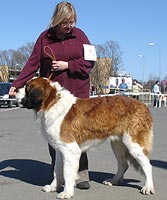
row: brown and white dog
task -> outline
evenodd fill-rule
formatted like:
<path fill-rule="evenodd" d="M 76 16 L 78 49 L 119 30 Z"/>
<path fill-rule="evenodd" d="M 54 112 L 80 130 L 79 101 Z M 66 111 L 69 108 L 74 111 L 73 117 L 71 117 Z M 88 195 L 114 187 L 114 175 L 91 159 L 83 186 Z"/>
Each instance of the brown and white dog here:
<path fill-rule="evenodd" d="M 165 94 L 161 94 L 160 96 L 159 94 L 159 107 L 166 107 L 167 103 L 167 96 Z"/>
<path fill-rule="evenodd" d="M 123 180 L 123 176 L 128 168 L 128 163 L 132 164 L 137 169 L 141 169 L 145 176 L 145 183 L 140 192 L 144 194 L 154 194 L 154 189 L 152 177 L 152 167 L 148 157 L 151 149 L 153 136 L 152 131 L 153 123 L 151 115 L 147 107 L 142 103 L 132 98 L 124 96 L 120 96 L 88 98 L 84 99 L 76 97 L 58 83 L 57 82 L 53 82 L 45 78 L 35 78 L 26 83 L 25 93 L 20 90 L 17 95 L 18 99 L 23 100 L 25 106 L 29 109 L 33 109 L 36 113 L 37 117 L 41 124 L 41 130 L 52 147 L 56 149 L 55 177 L 51 184 L 43 187 L 43 191 L 48 192 L 56 191 L 61 186 L 63 182 L 65 183 L 64 190 L 56 196 L 61 199 L 70 198 L 74 195 L 74 188 L 78 170 L 81 152 L 86 151 L 90 148 L 108 139 L 111 143 L 112 148 L 118 161 L 118 171 L 115 176 L 111 179 L 104 181 L 104 185 L 117 185 Z"/>

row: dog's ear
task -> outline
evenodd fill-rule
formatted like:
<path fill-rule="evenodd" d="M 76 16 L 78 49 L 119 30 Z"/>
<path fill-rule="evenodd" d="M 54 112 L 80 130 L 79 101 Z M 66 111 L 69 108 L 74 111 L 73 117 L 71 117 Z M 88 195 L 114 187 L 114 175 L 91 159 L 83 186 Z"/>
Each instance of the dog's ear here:
<path fill-rule="evenodd" d="M 57 95 L 57 91 L 56 88 L 52 87 L 49 86 L 46 90 L 47 92 L 45 93 L 48 93 L 44 96 L 46 97 L 43 102 L 42 107 L 43 110 L 47 110 L 48 109 L 57 102 L 60 97 L 61 96 Z"/>

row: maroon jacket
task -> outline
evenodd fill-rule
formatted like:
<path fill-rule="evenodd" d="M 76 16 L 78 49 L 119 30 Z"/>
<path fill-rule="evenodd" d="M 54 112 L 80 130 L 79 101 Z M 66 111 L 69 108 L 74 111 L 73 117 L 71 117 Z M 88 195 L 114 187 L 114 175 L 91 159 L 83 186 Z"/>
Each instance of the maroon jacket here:
<path fill-rule="evenodd" d="M 79 29 L 75 27 L 72 30 L 62 42 L 56 36 L 55 31 L 56 33 L 56 28 L 52 28 L 43 32 L 38 38 L 35 44 L 31 55 L 16 81 L 11 85 L 17 88 L 23 87 L 24 84 L 33 77 L 39 68 L 41 78 L 42 77 L 49 77 L 52 63 L 52 59 L 49 57 L 44 49 L 46 46 L 51 48 L 57 61 L 61 60 L 68 62 L 68 69 L 63 71 L 54 72 L 52 79 L 53 81 L 57 81 L 64 87 L 70 91 L 76 96 L 85 98 L 89 96 L 90 83 L 89 74 L 92 68 L 93 68 L 94 62 L 84 60 L 83 55 L 83 44 L 90 44 L 90 43 L 84 32 Z M 47 48 L 47 52 L 51 55 L 51 53 Z"/>

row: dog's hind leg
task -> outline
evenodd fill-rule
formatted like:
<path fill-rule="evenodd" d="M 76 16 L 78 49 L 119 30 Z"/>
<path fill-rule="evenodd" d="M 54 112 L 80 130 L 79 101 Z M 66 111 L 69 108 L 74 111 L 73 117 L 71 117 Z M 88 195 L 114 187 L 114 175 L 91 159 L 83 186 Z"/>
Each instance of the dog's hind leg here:
<path fill-rule="evenodd" d="M 57 198 L 64 199 L 68 199 L 74 196 L 74 190 L 75 182 L 78 177 L 79 160 L 81 155 L 81 150 L 78 145 L 78 144 L 74 142 L 74 143 L 65 144 L 60 148 L 62 153 L 63 159 L 63 167 L 64 171 L 63 172 L 65 184 L 64 187 L 64 191 L 58 194 L 57 197 Z"/>
<path fill-rule="evenodd" d="M 58 150 L 56 150 L 56 158 L 54 170 L 54 178 L 51 184 L 49 185 L 45 185 L 42 189 L 42 191 L 47 192 L 54 192 L 58 190 L 59 188 L 63 183 L 63 160 L 61 152 Z"/>
<path fill-rule="evenodd" d="M 117 185 L 123 181 L 123 178 L 124 174 L 128 168 L 127 157 L 126 159 L 127 154 L 127 150 L 124 144 L 120 141 L 111 141 L 111 146 L 115 155 L 116 159 L 117 159 L 118 169 L 117 173 L 116 174 L 112 179 L 108 179 L 103 182 L 103 184 L 111 186 L 112 185 Z"/>
<path fill-rule="evenodd" d="M 145 183 L 142 189 L 141 188 L 141 193 L 144 194 L 152 194 L 154 193 L 154 189 L 152 175 L 152 167 L 148 158 L 145 154 L 144 155 L 143 149 L 138 143 L 134 143 L 132 140 L 130 135 L 128 134 L 124 134 L 123 137 L 123 142 L 129 151 L 130 155 L 135 159 L 141 168 L 145 176 Z"/>

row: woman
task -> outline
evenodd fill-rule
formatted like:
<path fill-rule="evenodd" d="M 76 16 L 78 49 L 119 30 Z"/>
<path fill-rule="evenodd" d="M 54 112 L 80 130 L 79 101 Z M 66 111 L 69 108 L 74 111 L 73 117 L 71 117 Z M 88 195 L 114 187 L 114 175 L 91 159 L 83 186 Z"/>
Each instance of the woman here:
<path fill-rule="evenodd" d="M 155 95 L 154 94 L 154 99 L 153 106 L 155 107 L 159 107 L 159 94 L 161 94 L 160 87 L 160 82 L 157 80 L 154 85 L 153 88 L 153 92 Z"/>
<path fill-rule="evenodd" d="M 87 37 L 82 30 L 75 27 L 76 21 L 76 14 L 74 6 L 68 2 L 59 2 L 56 7 L 50 22 L 49 28 L 40 34 L 35 44 L 31 55 L 17 79 L 13 84 L 9 91 L 9 95 L 15 95 L 17 88 L 23 87 L 24 84 L 33 77 L 38 70 L 39 70 L 41 77 L 50 77 L 52 81 L 57 81 L 63 86 L 74 94 L 75 96 L 85 98 L 89 97 L 90 81 L 89 74 L 94 65 L 94 61 L 90 57 L 88 61 L 84 56 L 84 52 L 89 51 L 90 42 Z M 77 187 L 81 189 L 87 189 L 91 186 L 89 184 L 88 167 L 88 163 L 87 154 L 83 153 L 81 156 L 79 170 L 80 179 L 77 182 Z M 55 158 L 55 152 L 53 148 L 49 145 L 49 150 L 52 160 L 52 168 L 54 168 Z"/>

